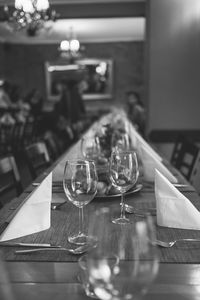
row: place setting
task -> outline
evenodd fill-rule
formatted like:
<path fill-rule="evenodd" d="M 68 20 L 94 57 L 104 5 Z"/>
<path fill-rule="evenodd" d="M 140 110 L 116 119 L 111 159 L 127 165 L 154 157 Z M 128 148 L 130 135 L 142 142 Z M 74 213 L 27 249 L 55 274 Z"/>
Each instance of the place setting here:
<path fill-rule="evenodd" d="M 15 255 L 37 255 L 43 257 L 41 253 L 48 253 L 49 260 L 51 251 L 54 257 L 59 252 L 67 253 L 76 257 L 92 252 L 98 246 L 96 240 L 90 232 L 89 224 L 85 222 L 86 216 L 84 212 L 84 206 L 90 206 L 90 202 L 95 202 L 91 208 L 95 207 L 96 203 L 102 203 L 112 210 L 112 215 L 110 222 L 117 226 L 126 228 L 138 222 L 145 222 L 147 217 L 152 218 L 157 236 L 152 242 L 161 249 L 161 261 L 165 261 L 163 251 L 175 251 L 183 249 L 190 249 L 192 245 L 199 243 L 198 231 L 200 227 L 199 219 L 199 212 L 183 194 L 177 188 L 178 180 L 161 162 L 145 149 L 143 145 L 135 151 L 130 143 L 129 135 L 125 130 L 112 130 L 109 154 L 102 149 L 102 138 L 105 147 L 105 138 L 94 135 L 83 137 L 79 146 L 83 157 L 65 160 L 62 181 L 52 181 L 52 173 L 48 174 L 41 183 L 35 186 L 34 190 L 18 208 L 14 211 L 6 228 L 0 236 L 0 246 L 12 248 L 12 240 L 40 232 L 46 232 L 48 236 L 48 230 L 54 230 L 52 222 L 59 218 L 66 219 L 66 210 L 77 211 L 78 219 L 68 219 L 66 228 L 70 229 L 66 234 L 65 242 L 48 242 L 46 237 L 44 242 L 38 242 L 14 241 L 13 247 Z M 145 188 L 145 180 L 154 185 L 155 197 L 151 195 L 151 201 L 143 205 L 138 196 L 134 203 L 134 196 Z M 183 234 L 175 236 L 176 230 L 184 230 Z M 141 168 L 144 181 L 140 181 Z M 107 133 L 111 134 L 109 127 L 106 127 Z M 70 228 L 70 222 L 73 222 L 73 228 Z M 66 209 L 62 209 L 62 205 L 66 205 Z M 52 210 L 59 211 L 54 213 Z"/>

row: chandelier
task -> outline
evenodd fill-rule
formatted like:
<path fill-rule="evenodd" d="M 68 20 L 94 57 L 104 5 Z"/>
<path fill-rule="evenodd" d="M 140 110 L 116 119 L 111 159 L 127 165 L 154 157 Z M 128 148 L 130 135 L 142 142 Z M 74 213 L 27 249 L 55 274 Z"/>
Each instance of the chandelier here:
<path fill-rule="evenodd" d="M 61 58 L 67 59 L 72 63 L 77 59 L 82 57 L 82 52 L 84 49 L 84 47 L 80 45 L 80 43 L 77 38 L 76 38 L 72 28 L 70 28 L 70 30 L 69 37 L 66 39 L 61 41 L 58 49 L 60 53 Z"/>
<path fill-rule="evenodd" d="M 7 20 L 12 26 L 15 30 L 20 30 L 25 29 L 28 36 L 35 36 L 38 31 L 43 28 L 45 28 L 45 25 L 47 21 L 56 21 L 56 20 L 58 16 L 55 10 L 51 10 L 50 8 L 49 1 L 47 0 L 15 0 L 15 8 L 12 14 L 9 10 L 8 6 L 5 6 L 4 9 L 5 16 Z"/>

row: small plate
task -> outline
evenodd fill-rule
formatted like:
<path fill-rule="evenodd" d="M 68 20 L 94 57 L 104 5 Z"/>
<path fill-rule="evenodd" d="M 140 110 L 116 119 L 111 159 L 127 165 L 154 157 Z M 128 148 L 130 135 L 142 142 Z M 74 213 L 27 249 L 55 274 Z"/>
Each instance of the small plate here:
<path fill-rule="evenodd" d="M 128 195 L 133 194 L 138 192 L 142 189 L 143 185 L 141 184 L 136 184 L 136 186 L 135 186 L 125 193 L 125 195 Z M 122 195 L 120 194 L 96 194 L 95 198 L 106 198 L 104 197 L 109 198 L 119 197 Z"/>

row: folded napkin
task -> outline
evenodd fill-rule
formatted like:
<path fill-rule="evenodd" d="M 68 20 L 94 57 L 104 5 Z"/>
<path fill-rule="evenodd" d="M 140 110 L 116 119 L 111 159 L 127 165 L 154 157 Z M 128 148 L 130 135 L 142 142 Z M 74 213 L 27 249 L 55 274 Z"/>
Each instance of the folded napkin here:
<path fill-rule="evenodd" d="M 7 227 L 0 237 L 0 241 L 4 241 L 16 238 L 42 231 L 47 229 L 51 226 L 50 221 L 51 202 L 52 194 L 52 173 L 50 173 L 42 182 L 24 201 L 14 213 L 14 215 L 9 223 Z"/>
<path fill-rule="evenodd" d="M 147 143 L 144 139 L 136 130 L 132 124 L 129 129 L 131 142 L 134 148 L 137 149 L 138 152 L 141 156 L 141 148 L 145 148 L 154 158 L 160 161 L 162 161 L 162 157 Z"/>
<path fill-rule="evenodd" d="M 155 176 L 155 190 L 157 213 L 157 224 L 161 226 L 168 227 L 178 228 L 183 229 L 189 229 L 200 230 L 200 213 L 186 197 L 175 187 L 156 169 Z"/>
<path fill-rule="evenodd" d="M 149 152 L 146 148 L 142 147 L 141 150 L 142 150 L 141 153 L 142 158 L 143 170 L 145 180 L 152 182 L 154 182 L 155 178 L 155 169 L 159 170 L 169 181 L 173 183 L 177 183 L 178 181 L 176 177 L 172 174 L 162 162 L 154 157 L 151 152 Z"/>

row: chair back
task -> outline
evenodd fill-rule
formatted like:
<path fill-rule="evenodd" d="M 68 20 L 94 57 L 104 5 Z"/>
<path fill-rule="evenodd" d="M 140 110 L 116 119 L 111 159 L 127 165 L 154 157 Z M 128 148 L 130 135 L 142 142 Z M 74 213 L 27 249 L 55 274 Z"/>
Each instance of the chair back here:
<path fill-rule="evenodd" d="M 199 152 L 198 156 L 194 165 L 194 167 L 191 174 L 190 181 L 190 182 L 194 187 L 199 194 L 200 194 L 200 152 Z"/>
<path fill-rule="evenodd" d="M 5 155 L 9 153 L 11 153 L 11 147 L 12 135 L 14 127 L 14 125 L 12 124 L 1 124 L 0 127 L 0 153 L 1 155 Z"/>
<path fill-rule="evenodd" d="M 24 125 L 23 131 L 22 140 L 24 146 L 31 145 L 35 140 L 35 126 L 36 126 L 34 118 L 30 117 L 29 116 L 26 120 L 25 124 Z"/>
<path fill-rule="evenodd" d="M 179 139 L 178 137 L 176 144 L 175 144 L 171 159 L 171 163 L 181 172 L 188 181 L 190 181 L 191 175 L 200 150 L 199 150 L 198 146 L 191 142 L 181 137 Z"/>
<path fill-rule="evenodd" d="M 0 159 L 0 195 L 2 196 L 8 191 L 12 189 L 15 189 L 18 197 L 22 192 L 23 190 L 21 180 L 18 168 L 16 164 L 15 158 L 11 155 L 10 156 L 4 157 Z"/>
<path fill-rule="evenodd" d="M 37 142 L 30 145 L 25 148 L 25 153 L 27 161 L 28 166 L 33 179 L 34 179 L 40 174 L 47 168 L 51 165 L 51 160 L 45 143 L 43 142 Z"/>
<path fill-rule="evenodd" d="M 58 143 L 55 135 L 50 132 L 47 132 L 45 136 L 44 135 L 44 140 L 47 147 L 50 158 L 53 162 L 54 161 L 62 154 L 61 148 L 60 150 L 59 145 Z"/>

